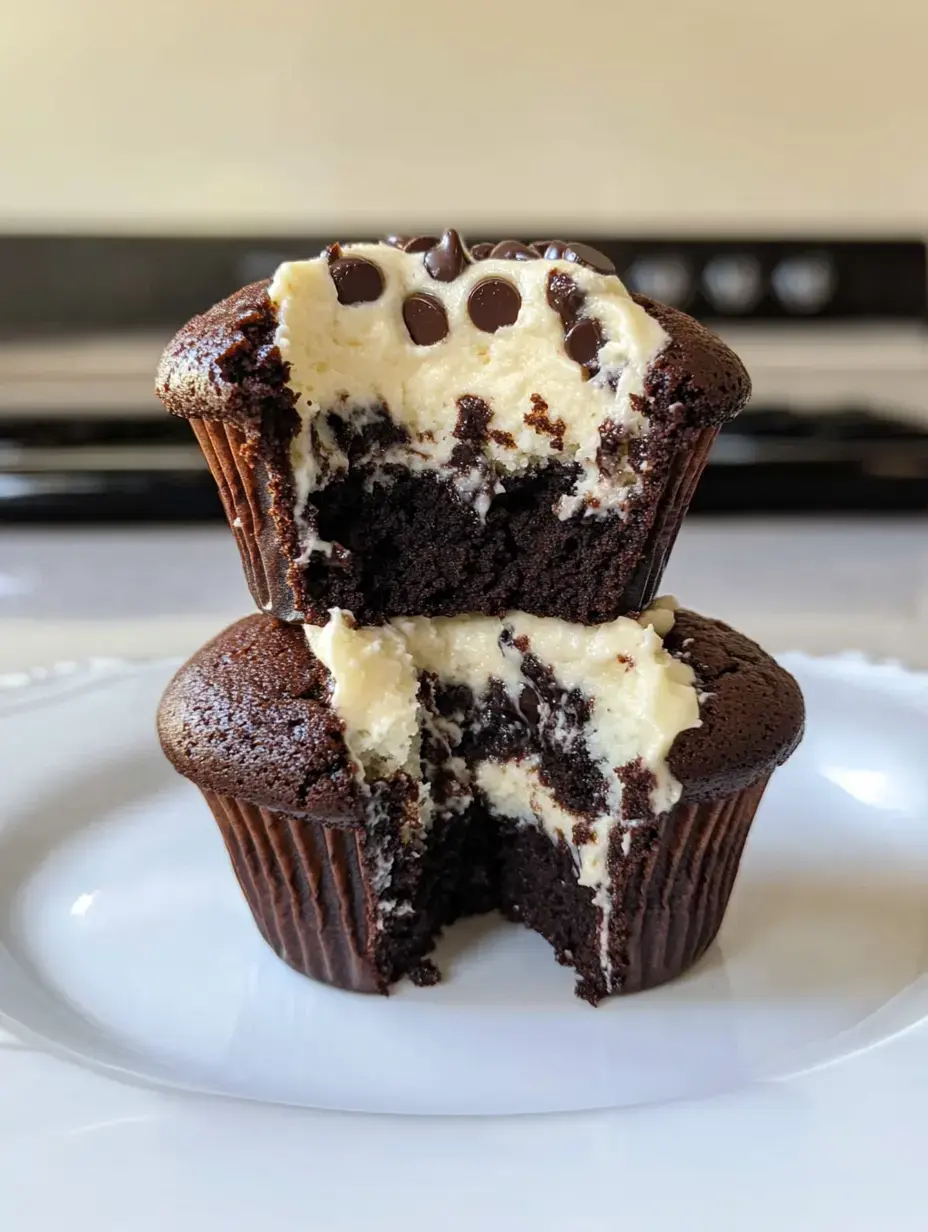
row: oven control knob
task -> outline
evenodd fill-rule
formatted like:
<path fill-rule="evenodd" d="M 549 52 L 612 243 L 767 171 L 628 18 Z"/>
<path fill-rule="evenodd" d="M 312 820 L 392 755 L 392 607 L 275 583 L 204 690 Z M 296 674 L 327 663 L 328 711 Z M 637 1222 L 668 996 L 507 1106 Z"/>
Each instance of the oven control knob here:
<path fill-rule="evenodd" d="M 821 312 L 827 305 L 835 292 L 836 275 L 833 263 L 827 255 L 819 253 L 809 253 L 785 258 L 774 268 L 771 279 L 774 293 L 782 306 L 790 312 L 808 314 Z"/>
<path fill-rule="evenodd" d="M 680 256 L 670 254 L 665 256 L 642 256 L 637 258 L 625 272 L 624 278 L 630 289 L 672 306 L 680 307 L 687 303 L 692 293 L 692 276 L 688 265 Z"/>
<path fill-rule="evenodd" d="M 763 294 L 762 272 L 759 261 L 750 254 L 727 254 L 717 256 L 708 261 L 703 271 L 702 280 L 703 291 L 708 301 L 715 310 L 727 314 L 745 314 L 753 311 Z"/>

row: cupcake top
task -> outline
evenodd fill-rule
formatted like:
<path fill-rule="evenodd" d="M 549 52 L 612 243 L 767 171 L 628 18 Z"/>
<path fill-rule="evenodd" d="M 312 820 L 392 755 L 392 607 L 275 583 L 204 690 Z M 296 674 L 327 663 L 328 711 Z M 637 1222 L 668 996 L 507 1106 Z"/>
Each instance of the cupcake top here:
<path fill-rule="evenodd" d="M 504 241 L 467 248 L 451 229 L 439 237 L 399 238 L 378 244 L 333 245 L 315 259 L 283 263 L 270 283 L 255 284 L 189 323 L 166 349 L 156 387 L 167 408 L 178 415 L 253 421 L 267 409 L 297 413 L 290 459 L 298 506 L 356 465 L 374 465 L 376 482 L 393 467 L 440 472 L 482 520 L 502 487 L 499 480 L 552 463 L 576 467 L 575 479 L 556 505 L 559 518 L 620 512 L 648 464 L 646 437 L 719 424 L 739 411 L 749 393 L 749 380 L 739 360 L 721 341 L 684 314 L 627 293 L 607 256 L 581 243 Z M 304 533 L 304 553 L 327 549 L 317 534 Z"/>
<path fill-rule="evenodd" d="M 403 655 L 380 653 L 386 671 L 374 678 L 382 695 L 405 695 L 411 659 L 428 719 L 418 724 L 428 740 L 444 740 L 444 765 L 452 755 L 479 766 L 519 766 L 533 770 L 531 788 L 544 787 L 549 803 L 570 813 L 595 815 L 610 807 L 609 752 L 596 743 L 612 740 L 625 789 L 617 810 L 626 822 L 651 818 L 678 799 L 697 801 L 728 795 L 762 779 L 789 756 L 801 738 L 804 715 L 802 696 L 793 678 L 753 642 L 721 623 L 685 610 L 660 609 L 639 621 L 622 618 L 608 626 L 569 630 L 569 637 L 599 639 L 629 675 L 649 673 L 612 706 L 639 718 L 623 729 L 626 744 L 602 722 L 605 696 L 617 687 L 603 655 L 591 655 L 604 674 L 583 677 L 580 667 L 589 647 L 557 648 L 562 622 L 553 619 L 536 622 L 549 628 L 509 630 L 506 618 L 499 620 L 495 651 L 481 629 L 456 635 L 459 646 L 489 650 L 490 662 L 478 669 L 473 654 L 447 655 L 449 621 L 437 622 L 443 662 L 457 664 L 440 676 L 428 658 L 428 631 L 419 627 L 413 654 L 406 635 Z M 335 674 L 314 654 L 303 627 L 285 625 L 264 614 L 242 619 L 205 646 L 178 672 L 162 700 L 158 722 L 163 749 L 178 771 L 202 787 L 274 809 L 350 825 L 365 823 L 365 775 L 350 708 L 339 695 L 338 673 L 347 661 L 324 642 L 325 630 L 313 634 L 319 655 L 329 658 Z M 394 752 L 368 761 L 367 776 L 394 773 L 416 733 L 408 722 L 406 730 L 385 739 Z M 431 791 L 444 808 L 456 789 L 445 780 Z M 397 622 L 382 634 L 388 641 L 403 635 Z M 383 734 L 397 717 L 388 707 Z"/>

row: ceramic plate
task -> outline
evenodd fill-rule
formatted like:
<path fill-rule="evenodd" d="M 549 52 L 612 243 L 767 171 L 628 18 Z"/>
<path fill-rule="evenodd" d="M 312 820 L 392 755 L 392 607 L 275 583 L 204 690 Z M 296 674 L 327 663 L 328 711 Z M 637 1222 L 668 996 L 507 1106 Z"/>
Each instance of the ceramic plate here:
<path fill-rule="evenodd" d="M 249 1227 L 314 1211 L 314 1226 L 403 1228 L 468 1227 L 488 1216 L 510 1228 L 610 1226 L 621 1217 L 646 1227 L 779 1227 L 778 1203 L 792 1228 L 928 1227 L 911 1140 L 928 1128 L 928 1029 L 921 1027 L 928 1000 L 928 680 L 893 666 L 786 656 L 807 695 L 809 732 L 797 755 L 775 777 L 757 816 L 721 937 L 688 976 L 664 988 L 592 1009 L 572 996 L 572 979 L 537 936 L 490 916 L 450 929 L 437 954 L 446 980 L 430 990 L 404 985 L 391 998 L 361 997 L 316 985 L 283 966 L 257 936 L 206 805 L 162 760 L 153 731 L 153 712 L 173 665 L 99 661 L 0 682 L 0 881 L 0 1228 L 42 1229 L 66 1200 L 69 1228 L 157 1228 Z M 894 1174 L 895 1222 L 853 1222 L 867 1206 L 859 1190 L 882 1152 Z M 781 1185 L 768 1204 L 743 1206 L 737 1192 L 752 1178 Z M 797 1219 L 795 1202 L 806 1189 L 817 1193 L 815 1218 Z M 826 1182 L 839 1161 L 848 1173 L 840 1186 Z M 39 1183 L 51 1159 L 55 1183 Z"/>

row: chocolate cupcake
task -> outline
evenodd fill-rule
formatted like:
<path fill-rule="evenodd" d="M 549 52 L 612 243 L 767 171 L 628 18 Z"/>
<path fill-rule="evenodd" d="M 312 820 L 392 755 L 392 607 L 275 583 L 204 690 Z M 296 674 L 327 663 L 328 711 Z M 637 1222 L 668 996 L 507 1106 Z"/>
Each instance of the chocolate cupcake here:
<path fill-rule="evenodd" d="M 242 619 L 199 651 L 175 676 L 160 705 L 159 730 L 164 751 L 176 769 L 200 787 L 213 812 L 259 929 L 280 957 L 307 976 L 356 991 L 383 992 L 404 975 L 425 983 L 440 978 L 428 956 L 437 935 L 456 918 L 497 908 L 546 937 L 559 961 L 576 969 L 578 994 L 591 1002 L 653 986 L 680 974 L 706 950 L 721 924 L 751 821 L 772 771 L 791 754 L 802 734 L 803 702 L 795 681 L 756 645 L 721 623 L 661 604 L 642 615 L 588 628 L 510 611 L 502 617 L 399 618 L 380 628 L 361 628 L 337 609 L 323 628 L 300 628 L 261 614 Z"/>
<path fill-rule="evenodd" d="M 522 611 L 582 623 L 604 622 L 649 604 L 719 426 L 742 408 L 751 387 L 740 361 L 721 341 L 683 313 L 626 292 L 607 257 L 581 244 L 505 242 L 466 249 L 453 230 L 442 236 L 329 248 L 321 257 L 282 265 L 272 280 L 247 287 L 184 326 L 163 355 L 156 389 L 169 411 L 189 419 L 215 476 L 258 605 L 284 620 L 323 624 L 331 607 L 349 610 L 365 625 L 398 617 Z"/>

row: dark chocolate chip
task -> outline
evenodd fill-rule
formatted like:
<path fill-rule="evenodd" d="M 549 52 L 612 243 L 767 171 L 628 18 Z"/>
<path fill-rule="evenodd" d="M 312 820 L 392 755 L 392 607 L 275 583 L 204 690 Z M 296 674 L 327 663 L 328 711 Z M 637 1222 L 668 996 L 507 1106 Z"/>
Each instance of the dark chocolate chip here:
<path fill-rule="evenodd" d="M 335 285 L 339 302 L 346 306 L 376 301 L 382 293 L 384 288 L 383 274 L 377 265 L 367 259 L 352 257 L 338 257 L 330 261 L 330 273 Z"/>
<path fill-rule="evenodd" d="M 538 253 L 527 245 L 517 240 L 503 240 L 494 245 L 488 255 L 491 259 L 518 260 L 538 260 Z"/>
<path fill-rule="evenodd" d="M 531 246 L 544 258 L 550 260 L 562 259 L 568 246 L 566 242 L 561 240 L 546 240 L 544 241 L 534 241 Z"/>
<path fill-rule="evenodd" d="M 557 312 L 566 331 L 574 324 L 584 303 L 584 297 L 571 276 L 559 270 L 552 270 L 547 277 L 546 295 L 549 306 Z"/>
<path fill-rule="evenodd" d="M 427 235 L 412 238 L 407 241 L 403 247 L 405 252 L 410 253 L 419 253 L 426 252 L 439 243 L 439 238 L 435 236 Z"/>
<path fill-rule="evenodd" d="M 407 297 L 403 305 L 402 314 L 407 330 L 414 343 L 419 346 L 430 346 L 444 339 L 449 331 L 448 319 L 444 307 L 438 299 L 425 293 L 414 293 Z"/>
<path fill-rule="evenodd" d="M 437 281 L 450 282 L 459 276 L 468 263 L 468 258 L 459 234 L 456 230 L 450 229 L 445 231 L 441 239 L 426 252 L 424 259 L 425 266 L 430 276 Z"/>
<path fill-rule="evenodd" d="M 522 302 L 520 293 L 512 283 L 500 278 L 486 278 L 477 284 L 472 290 L 468 299 L 468 312 L 475 326 L 483 332 L 492 333 L 503 327 L 513 325 L 518 317 Z"/>
<path fill-rule="evenodd" d="M 597 356 L 604 340 L 600 321 L 591 317 L 585 317 L 578 321 L 568 331 L 565 338 L 565 351 L 576 363 L 585 367 L 595 366 Z"/>
<path fill-rule="evenodd" d="M 615 274 L 615 265 L 609 257 L 591 246 L 580 242 L 570 241 L 563 254 L 564 259 L 589 267 L 600 273 Z"/>
<path fill-rule="evenodd" d="M 470 254 L 473 261 L 479 261 L 488 258 L 494 246 L 492 243 L 485 242 L 481 242 L 474 245 L 470 248 Z"/>
<path fill-rule="evenodd" d="M 427 235 L 413 237 L 397 235 L 392 235 L 387 237 L 383 243 L 409 253 L 418 253 L 427 251 L 439 242 L 438 237 Z"/>

